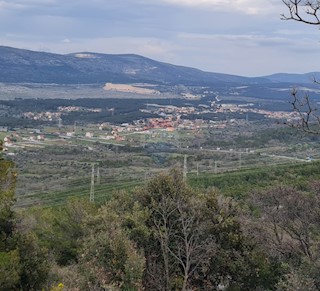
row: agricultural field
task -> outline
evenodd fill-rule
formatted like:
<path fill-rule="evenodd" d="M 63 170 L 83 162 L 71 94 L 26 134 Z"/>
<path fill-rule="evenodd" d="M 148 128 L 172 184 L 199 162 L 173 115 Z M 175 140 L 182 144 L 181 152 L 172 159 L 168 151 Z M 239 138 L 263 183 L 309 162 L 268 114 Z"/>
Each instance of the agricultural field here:
<path fill-rule="evenodd" d="M 51 137 L 38 141 L 22 140 L 16 143 L 17 148 L 10 148 L 7 156 L 15 162 L 18 172 L 18 177 L 16 194 L 17 198 L 16 207 L 27 207 L 37 205 L 47 206 L 64 204 L 69 197 L 89 197 L 93 180 L 95 201 L 101 203 L 110 198 L 114 192 L 123 189 L 131 189 L 142 184 L 159 173 L 174 168 L 182 170 L 186 168 L 187 178 L 191 185 L 210 187 L 216 187 L 225 191 L 229 194 L 239 196 L 241 191 L 246 191 L 252 186 L 240 183 L 236 183 L 236 190 L 230 185 L 226 188 L 221 180 L 235 181 L 244 179 L 252 181 L 253 177 L 259 177 L 259 185 L 267 184 L 274 178 L 267 176 L 278 169 L 297 169 L 308 167 L 319 168 L 317 162 L 320 157 L 320 149 L 317 141 L 286 128 L 278 128 L 257 130 L 257 123 L 251 132 L 246 131 L 247 139 L 238 134 L 240 128 L 229 126 L 228 131 L 230 136 L 234 135 L 234 139 L 224 138 L 218 131 L 210 135 L 210 129 L 202 129 L 196 132 L 186 130 L 169 133 L 159 130 L 155 130 L 150 133 L 134 133 L 127 139 L 121 142 L 110 141 L 106 142 L 98 138 L 84 138 L 80 135 L 67 139 Z M 77 130 L 82 131 L 94 131 L 94 125 L 89 125 Z M 29 135 L 30 131 L 24 130 L 19 133 L 20 137 Z M 52 134 L 57 129 L 47 126 L 46 131 Z M 92 170 L 94 166 L 94 178 L 92 178 Z"/>

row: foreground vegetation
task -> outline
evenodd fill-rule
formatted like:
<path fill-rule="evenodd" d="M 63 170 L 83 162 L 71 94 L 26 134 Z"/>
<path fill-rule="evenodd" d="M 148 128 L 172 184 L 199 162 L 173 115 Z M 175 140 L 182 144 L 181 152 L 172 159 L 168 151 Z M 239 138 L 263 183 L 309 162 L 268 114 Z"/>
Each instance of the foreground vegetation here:
<path fill-rule="evenodd" d="M 319 197 L 320 185 L 317 162 L 289 169 L 279 167 L 268 175 L 263 171 L 258 174 L 258 170 L 249 170 L 212 177 L 195 177 L 190 180 L 190 187 L 184 182 L 180 173 L 176 171 L 158 175 L 139 188 L 116 191 L 113 196 L 99 206 L 79 198 L 70 199 L 62 206 L 13 210 L 14 201 L 15 171 L 12 162 L 0 159 L 0 290 L 218 290 L 320 290 L 319 225 Z"/>

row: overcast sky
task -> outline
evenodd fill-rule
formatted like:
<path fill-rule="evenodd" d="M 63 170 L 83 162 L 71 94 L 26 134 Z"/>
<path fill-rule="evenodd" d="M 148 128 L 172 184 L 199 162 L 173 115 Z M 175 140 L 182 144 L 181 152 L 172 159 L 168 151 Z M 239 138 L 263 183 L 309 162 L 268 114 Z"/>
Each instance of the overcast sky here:
<path fill-rule="evenodd" d="M 206 71 L 226 73 L 248 76 L 260 76 L 280 72 L 292 72 L 301 73 L 315 71 L 320 71 L 319 63 L 320 51 L 320 30 L 316 27 L 280 20 L 280 14 L 287 12 L 281 0 L 86 0 L 0 0 L 0 45 L 12 46 L 20 48 L 58 53 L 64 53 L 88 51 L 116 54 L 121 53 L 135 53 L 161 61 L 198 68 Z"/>

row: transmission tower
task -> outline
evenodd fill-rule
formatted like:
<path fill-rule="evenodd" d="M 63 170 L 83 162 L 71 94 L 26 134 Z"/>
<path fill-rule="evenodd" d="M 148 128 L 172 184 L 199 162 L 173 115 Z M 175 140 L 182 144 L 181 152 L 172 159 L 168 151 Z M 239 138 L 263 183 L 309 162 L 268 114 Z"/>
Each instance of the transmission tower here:
<path fill-rule="evenodd" d="M 62 125 L 62 120 L 60 117 L 58 120 L 58 128 L 61 129 Z"/>
<path fill-rule="evenodd" d="M 94 164 L 92 164 L 92 171 L 91 182 L 90 197 L 89 199 L 92 204 L 94 201 L 94 182 L 95 178 L 94 171 L 95 173 L 94 168 Z"/>
<path fill-rule="evenodd" d="M 97 180 L 96 183 L 97 181 L 97 185 L 100 185 L 100 169 L 98 166 L 97 173 Z"/>
<path fill-rule="evenodd" d="M 187 176 L 187 155 L 184 155 L 184 160 L 183 175 L 183 181 L 186 182 Z"/>

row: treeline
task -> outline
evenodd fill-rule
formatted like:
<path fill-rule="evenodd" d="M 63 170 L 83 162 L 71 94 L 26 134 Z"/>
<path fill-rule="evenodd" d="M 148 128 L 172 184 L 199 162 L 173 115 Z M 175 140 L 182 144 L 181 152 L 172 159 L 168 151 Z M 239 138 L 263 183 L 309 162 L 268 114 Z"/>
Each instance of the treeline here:
<path fill-rule="evenodd" d="M 26 112 L 32 112 L 36 113 L 40 112 L 49 111 L 56 112 L 60 106 L 64 107 L 69 106 L 77 106 L 85 109 L 96 108 L 100 108 L 101 112 L 76 111 L 72 112 L 65 112 L 62 114 L 63 124 L 72 124 L 76 122 L 84 124 L 89 123 L 94 123 L 111 122 L 117 124 L 126 123 L 130 123 L 135 120 L 147 118 L 160 117 L 156 114 L 141 112 L 140 109 L 146 109 L 149 103 L 155 103 L 159 105 L 171 105 L 180 107 L 185 106 L 198 106 L 201 102 L 209 104 L 210 98 L 202 100 L 168 99 L 131 99 L 109 98 L 105 99 L 97 98 L 67 99 L 41 99 L 28 99 L 0 100 L 0 109 L 5 107 L 5 114 L 0 111 L 1 119 L 0 125 L 15 127 L 23 126 L 28 127 L 50 124 L 48 122 L 23 118 L 22 114 Z M 234 113 L 231 112 L 227 114 L 223 113 L 211 113 L 183 115 L 183 118 L 193 120 L 197 119 L 210 120 L 229 120 L 233 118 L 240 119 L 247 119 L 246 114 Z M 250 121 L 264 120 L 265 118 L 262 114 L 248 113 L 248 117 Z M 113 107 L 113 111 L 109 110 Z"/>
<path fill-rule="evenodd" d="M 156 103 L 162 105 L 167 105 L 184 106 L 187 100 L 179 99 L 174 99 L 170 100 L 166 99 L 159 99 L 155 100 L 145 99 L 114 99 L 110 98 L 106 99 L 82 98 L 84 99 L 26 99 L 4 100 L 0 101 L 0 113 L 1 118 L 0 122 L 0 126 L 21 127 L 29 127 L 43 125 L 47 125 L 49 121 L 43 121 L 27 119 L 22 116 L 24 112 L 35 112 L 33 113 L 48 111 L 56 112 L 60 106 L 75 106 L 82 107 L 85 109 L 96 108 L 100 108 L 101 112 L 78 111 L 72 112 L 65 112 L 62 114 L 63 124 L 74 124 L 75 121 L 79 124 L 109 122 L 117 124 L 132 122 L 135 120 L 147 118 L 158 117 L 158 115 L 142 112 L 139 110 L 147 108 L 147 103 Z M 187 101 L 195 104 L 200 101 Z M 110 111 L 113 107 L 114 111 Z M 1 108 L 4 108 L 2 113 Z"/>
<path fill-rule="evenodd" d="M 252 133 L 249 131 L 253 129 L 248 129 L 248 135 L 232 135 L 231 129 L 229 136 L 225 137 L 224 132 L 225 130 L 218 133 L 217 130 L 211 130 L 211 135 L 207 136 L 203 144 L 205 146 L 219 147 L 223 147 L 232 145 L 233 147 L 237 145 L 243 148 L 257 148 L 262 147 L 272 146 L 280 144 L 290 145 L 294 145 L 294 147 L 298 147 L 305 143 L 320 142 L 320 136 L 307 134 L 303 132 L 297 132 L 297 130 L 293 128 L 285 127 L 275 127 L 275 124 L 272 122 L 264 121 L 265 125 L 269 126 L 269 128 L 264 127 L 257 131 L 252 134 Z M 256 124 L 257 128 L 262 124 Z"/>
<path fill-rule="evenodd" d="M 139 189 L 133 191 L 116 193 L 110 201 L 100 207 L 83 200 L 70 200 L 63 208 L 36 208 L 25 211 L 12 211 L 15 173 L 10 162 L 1 160 L 1 195 L 0 225 L 1 233 L 0 256 L 0 290 L 273 290 L 320 290 L 319 257 L 319 214 L 320 182 L 309 183 L 309 191 L 302 191 L 286 186 L 281 186 L 252 193 L 245 201 L 238 203 L 217 193 L 214 189 L 199 192 L 190 188 L 184 183 L 180 174 L 176 171 L 158 176 Z"/>

